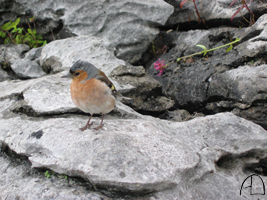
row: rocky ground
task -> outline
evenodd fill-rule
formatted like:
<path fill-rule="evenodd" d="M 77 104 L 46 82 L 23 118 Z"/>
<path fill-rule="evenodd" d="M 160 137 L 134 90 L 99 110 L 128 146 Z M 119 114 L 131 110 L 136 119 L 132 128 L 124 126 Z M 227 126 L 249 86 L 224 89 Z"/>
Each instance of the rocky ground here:
<path fill-rule="evenodd" d="M 237 3 L 230 7 L 232 0 L 195 1 L 206 24 L 199 23 L 193 2 L 186 2 L 181 9 L 179 0 L 154 0 L 146 2 L 141 0 L 99 1 L 39 1 L 35 0 L 9 1 L 0 0 L 0 25 L 20 17 L 25 26 L 27 18 L 35 16 L 37 31 L 49 42 L 45 46 L 31 49 L 26 44 L 0 44 L 0 199 L 90 199 L 94 200 L 121 199 L 149 200 L 158 199 L 170 200 L 175 199 L 266 199 L 261 180 L 267 184 L 267 145 L 266 100 L 267 88 L 266 41 L 267 19 L 265 2 L 252 2 L 249 7 L 255 16 L 251 16 L 246 8 L 231 21 L 231 17 L 241 5 Z M 89 129 L 83 132 L 78 129 L 86 123 L 89 116 L 76 108 L 70 97 L 69 81 L 61 78 L 78 59 L 90 62 L 107 74 L 119 92 L 133 100 L 124 103 L 117 101 L 117 106 L 105 119 L 103 129 L 97 131 Z M 203 50 L 195 45 L 201 44 L 210 49 L 233 41 L 237 38 L 241 38 L 228 53 L 225 48 L 210 52 L 205 56 L 195 56 L 184 61 L 174 62 L 178 57 L 187 55 Z M 164 60 L 166 64 L 170 63 L 160 77 L 152 64 L 159 59 Z M 244 179 L 255 173 L 252 186 Z M 92 119 L 98 124 L 102 118 L 97 116 Z M 243 17 L 250 18 L 250 22 L 246 22 Z"/>

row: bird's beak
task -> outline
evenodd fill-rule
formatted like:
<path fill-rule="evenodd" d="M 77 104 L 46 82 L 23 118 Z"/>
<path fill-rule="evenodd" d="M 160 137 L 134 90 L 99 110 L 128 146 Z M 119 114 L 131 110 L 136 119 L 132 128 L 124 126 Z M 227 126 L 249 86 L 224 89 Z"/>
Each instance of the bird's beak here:
<path fill-rule="evenodd" d="M 69 71 L 68 73 L 62 76 L 61 78 L 73 78 L 73 76 Z"/>

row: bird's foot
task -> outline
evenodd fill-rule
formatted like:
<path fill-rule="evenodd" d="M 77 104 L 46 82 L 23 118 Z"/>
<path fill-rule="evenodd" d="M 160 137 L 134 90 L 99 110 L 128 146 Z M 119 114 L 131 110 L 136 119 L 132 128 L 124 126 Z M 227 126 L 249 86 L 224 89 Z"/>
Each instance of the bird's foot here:
<path fill-rule="evenodd" d="M 104 125 L 105 124 L 101 124 L 97 127 L 93 129 L 97 130 L 101 129 Z"/>
<path fill-rule="evenodd" d="M 86 124 L 84 127 L 80 128 L 78 129 L 82 131 L 83 131 L 90 128 L 93 124 L 95 122 L 91 122 L 93 123 Z"/>

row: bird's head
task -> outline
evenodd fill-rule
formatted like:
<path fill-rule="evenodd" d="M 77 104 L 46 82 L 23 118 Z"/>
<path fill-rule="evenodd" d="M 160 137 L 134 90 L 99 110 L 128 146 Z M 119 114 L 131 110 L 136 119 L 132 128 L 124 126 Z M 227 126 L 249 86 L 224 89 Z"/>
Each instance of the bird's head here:
<path fill-rule="evenodd" d="M 81 81 L 86 79 L 88 80 L 95 77 L 99 74 L 99 71 L 95 66 L 88 62 L 79 60 L 77 61 L 76 61 L 70 69 L 68 73 L 61 77 L 62 78 L 70 78 L 74 80 L 78 80 Z"/>

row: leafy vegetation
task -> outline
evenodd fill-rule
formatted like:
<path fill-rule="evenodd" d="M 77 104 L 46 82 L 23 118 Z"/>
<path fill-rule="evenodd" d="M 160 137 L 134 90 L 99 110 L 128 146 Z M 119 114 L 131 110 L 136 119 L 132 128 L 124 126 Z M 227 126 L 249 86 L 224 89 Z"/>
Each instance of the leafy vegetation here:
<path fill-rule="evenodd" d="M 50 179 L 51 173 L 48 169 L 45 173 L 45 175 L 48 179 L 49 177 Z"/>
<path fill-rule="evenodd" d="M 47 42 L 47 41 L 43 39 L 41 35 L 37 34 L 36 28 L 32 28 L 29 22 L 27 22 L 28 24 L 28 28 L 26 32 L 23 27 L 18 27 L 18 26 L 20 23 L 20 18 L 17 18 L 14 22 L 10 22 L 12 21 L 6 23 L 1 27 L 0 28 L 0 37 L 4 39 L 4 43 L 7 44 L 7 43 L 20 44 L 26 44 L 30 46 L 32 48 L 43 46 L 48 43 Z M 33 22 L 34 24 L 34 18 L 30 18 L 30 22 Z"/>
<path fill-rule="evenodd" d="M 203 49 L 203 51 L 192 54 L 187 56 L 181 57 L 176 60 L 178 63 L 181 60 L 186 60 L 186 58 L 189 58 L 196 55 L 200 55 L 203 54 L 204 56 L 209 52 L 225 47 L 229 46 L 226 50 L 226 52 L 230 52 L 228 51 L 232 50 L 233 46 L 233 44 L 239 42 L 240 40 L 240 38 L 238 38 L 234 41 L 221 46 L 210 49 L 208 49 L 203 45 L 197 45 L 195 46 L 199 47 Z"/>
<path fill-rule="evenodd" d="M 53 171 L 48 170 L 45 172 L 45 176 L 48 178 L 52 177 L 51 176 L 51 175 L 56 176 L 57 175 L 58 177 L 58 174 L 60 178 L 63 179 L 67 180 L 68 178 L 68 176 L 64 174 L 60 174 L 56 173 Z"/>
<path fill-rule="evenodd" d="M 183 61 L 192 61 L 192 56 L 200 55 L 203 54 L 204 56 L 209 52 L 225 47 L 229 46 L 226 50 L 226 52 L 228 52 L 232 50 L 233 46 L 233 44 L 238 42 L 241 40 L 238 38 L 234 41 L 229 43 L 215 48 L 209 49 L 203 45 L 199 44 L 195 46 L 202 48 L 204 50 L 193 54 L 182 57 L 177 58 L 176 61 L 177 63 L 182 60 Z M 232 21 L 236 15 L 242 11 L 243 9 L 244 8 L 248 10 L 252 17 L 251 16 L 250 22 L 248 21 L 250 24 L 251 25 L 256 22 L 254 20 L 254 15 L 252 11 L 249 9 L 248 4 L 249 4 L 254 0 L 239 0 L 241 3 L 241 5 L 236 12 L 232 15 L 231 20 Z M 155 63 L 154 61 L 154 66 L 155 70 L 159 71 L 158 76 L 161 76 L 166 68 L 168 68 L 166 67 L 175 61 L 173 61 L 167 64 L 163 63 L 166 61 L 158 59 Z M 199 23 L 201 23 L 205 25 L 205 20 L 201 17 L 196 4 L 196 0 L 183 0 L 180 4 L 180 8 L 182 8 L 185 3 L 189 2 L 193 2 L 198 18 Z M 237 2 L 237 0 L 233 0 L 230 5 L 230 7 Z M 153 52 L 156 52 L 154 47 L 153 50 Z M 166 53 L 166 51 L 162 51 L 162 53 Z"/>
<path fill-rule="evenodd" d="M 204 57 L 208 52 L 209 52 L 222 48 L 229 46 L 226 50 L 226 52 L 228 52 L 232 50 L 234 44 L 240 41 L 240 38 L 237 38 L 235 41 L 228 43 L 224 45 L 219 46 L 211 49 L 207 49 L 207 47 L 203 45 L 199 44 L 195 46 L 202 48 L 204 50 L 193 54 L 182 57 L 177 58 L 176 61 L 177 63 L 182 60 L 182 61 L 186 61 L 187 58 L 192 58 L 192 56 L 201 55 L 202 53 Z M 164 60 L 157 59 L 159 60 L 155 62 L 154 63 L 154 68 L 159 71 L 159 74 L 156 76 L 161 76 L 166 68 L 167 68 L 167 66 L 173 63 L 173 61 L 165 65 Z"/>

